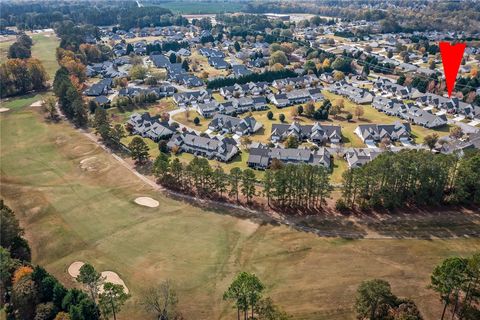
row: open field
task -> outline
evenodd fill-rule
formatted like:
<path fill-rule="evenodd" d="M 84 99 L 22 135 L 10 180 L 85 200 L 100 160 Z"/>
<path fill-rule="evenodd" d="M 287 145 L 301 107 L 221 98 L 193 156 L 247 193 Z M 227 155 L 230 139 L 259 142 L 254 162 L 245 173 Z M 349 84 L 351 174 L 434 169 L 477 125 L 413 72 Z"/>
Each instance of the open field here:
<path fill-rule="evenodd" d="M 204 1 L 200 2 L 196 1 L 165 1 L 167 2 L 162 2 L 160 6 L 168 9 L 175 13 L 182 14 L 213 14 L 231 12 L 237 12 L 241 11 L 245 6 L 241 3 L 217 1 Z"/>
<path fill-rule="evenodd" d="M 444 258 L 453 255 L 468 255 L 480 249 L 480 240 L 476 237 L 452 239 L 382 239 L 390 233 L 401 238 L 408 229 L 415 236 L 416 225 L 406 226 L 403 217 L 395 230 L 396 222 L 388 220 L 383 224 L 372 221 L 371 227 L 380 237 L 351 240 L 321 237 L 270 223 L 260 223 L 259 219 L 241 219 L 238 213 L 220 208 L 206 208 L 200 203 L 193 204 L 177 200 L 152 190 L 91 141 L 65 123 L 47 124 L 34 108 L 22 107 L 28 103 L 11 101 L 15 108 L 0 115 L 1 141 L 0 147 L 1 195 L 16 211 L 32 247 L 34 262 L 42 264 L 68 286 L 76 285 L 67 273 L 68 266 L 75 261 L 89 261 L 100 270 L 111 270 L 119 274 L 133 295 L 117 319 L 148 319 L 139 304 L 141 290 L 168 277 L 177 285 L 180 309 L 187 319 L 231 319 L 235 312 L 230 305 L 222 301 L 222 294 L 236 273 L 242 270 L 255 272 L 267 286 L 267 293 L 297 319 L 354 319 L 352 308 L 356 288 L 362 280 L 377 277 L 389 280 L 396 295 L 414 298 L 426 319 L 438 319 L 441 309 L 439 298 L 426 288 L 432 268 Z M 358 226 L 319 216 L 312 220 L 334 232 L 345 228 L 358 230 Z M 446 231 L 456 220 L 451 217 L 432 227 L 430 219 L 418 225 L 429 234 L 433 230 Z M 464 217 L 456 235 L 462 235 L 467 229 L 478 235 L 478 218 Z M 161 202 L 159 208 L 147 208 L 133 203 L 138 196 L 148 196 Z M 92 156 L 98 160 L 93 171 L 82 169 L 79 162 Z"/>

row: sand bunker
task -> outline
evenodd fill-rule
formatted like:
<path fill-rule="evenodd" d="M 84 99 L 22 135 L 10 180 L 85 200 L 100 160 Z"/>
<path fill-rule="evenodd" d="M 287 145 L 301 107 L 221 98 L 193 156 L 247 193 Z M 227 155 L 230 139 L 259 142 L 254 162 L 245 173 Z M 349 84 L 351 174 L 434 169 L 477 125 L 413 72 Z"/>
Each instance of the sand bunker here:
<path fill-rule="evenodd" d="M 104 271 L 100 273 L 103 278 L 104 278 L 104 282 L 107 282 L 115 284 L 122 285 L 124 288 L 125 293 L 129 293 L 129 290 L 122 279 L 120 278 L 118 274 L 112 271 Z M 68 269 L 68 273 L 74 278 L 78 276 L 80 272 L 80 268 L 84 265 L 84 262 L 80 261 L 76 261 L 71 264 Z M 99 293 L 103 293 L 103 284 L 99 289 Z"/>
<path fill-rule="evenodd" d="M 105 279 L 105 282 L 109 282 L 115 284 L 122 285 L 124 288 L 125 293 L 129 293 L 129 291 L 123 280 L 120 278 L 118 274 L 112 271 L 103 271 L 105 272 L 101 272 L 102 277 L 106 278 Z M 100 293 L 103 292 L 103 285 L 99 290 Z"/>
<path fill-rule="evenodd" d="M 80 161 L 80 168 L 86 171 L 93 172 L 103 171 L 107 169 L 108 169 L 109 165 L 105 163 L 96 157 L 94 156 L 92 157 L 86 158 Z"/>
<path fill-rule="evenodd" d="M 1 107 L 0 109 L 0 113 L 9 111 L 10 109 L 5 107 Z"/>
<path fill-rule="evenodd" d="M 140 205 L 152 208 L 157 207 L 159 206 L 159 202 L 149 197 L 139 197 L 134 200 L 135 202 L 136 203 Z"/>
<path fill-rule="evenodd" d="M 69 275 L 75 278 L 79 275 L 80 271 L 80 269 L 84 264 L 84 262 L 78 261 L 76 261 L 71 264 L 68 269 L 68 273 L 71 274 Z"/>
<path fill-rule="evenodd" d="M 42 107 L 43 103 L 44 102 L 40 100 L 38 101 L 37 101 L 31 104 L 30 107 Z"/>

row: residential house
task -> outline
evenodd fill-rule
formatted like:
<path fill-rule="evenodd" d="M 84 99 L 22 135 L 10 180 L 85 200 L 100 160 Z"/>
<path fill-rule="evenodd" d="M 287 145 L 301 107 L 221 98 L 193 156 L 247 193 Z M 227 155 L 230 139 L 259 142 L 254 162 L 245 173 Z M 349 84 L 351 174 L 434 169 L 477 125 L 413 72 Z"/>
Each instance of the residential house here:
<path fill-rule="evenodd" d="M 269 167 L 273 159 L 276 159 L 284 163 L 291 164 L 299 164 L 303 163 L 313 165 L 321 165 L 327 168 L 331 168 L 331 156 L 329 152 L 326 148 L 320 148 L 316 152 L 308 149 L 286 148 L 270 148 L 263 146 L 249 149 L 249 157 L 247 161 L 248 166 L 255 169 L 259 169 L 263 170 Z"/>
<path fill-rule="evenodd" d="M 304 141 L 308 140 L 314 143 L 320 144 L 331 143 L 340 143 L 342 140 L 341 126 L 321 124 L 317 122 L 312 125 L 302 125 L 297 122 L 292 122 L 292 124 L 272 124 L 272 131 L 269 139 L 273 142 L 279 142 L 284 140 L 290 136 L 295 136 L 300 141 Z"/>
<path fill-rule="evenodd" d="M 228 86 L 220 88 L 219 91 L 220 95 L 226 98 L 239 97 L 243 97 L 248 95 L 255 96 L 266 94 L 270 92 L 269 84 L 266 82 L 258 82 L 256 83 L 250 82 L 246 84 L 235 84 L 232 86 Z"/>
<path fill-rule="evenodd" d="M 208 59 L 208 63 L 213 67 L 220 70 L 225 70 L 229 68 L 230 68 L 230 64 L 225 61 L 223 57 L 209 57 Z"/>
<path fill-rule="evenodd" d="M 193 154 L 196 156 L 203 156 L 209 159 L 215 159 L 223 162 L 227 162 L 233 158 L 239 151 L 239 150 L 234 139 L 218 136 L 212 138 L 205 136 L 201 136 L 188 132 L 178 133 L 173 136 L 167 144 L 168 149 L 177 148 L 181 151 Z"/>
<path fill-rule="evenodd" d="M 435 128 L 441 127 L 447 124 L 447 118 L 445 114 L 438 115 L 431 112 L 431 110 L 424 110 L 414 106 L 412 106 L 405 112 L 401 114 L 402 118 L 411 122 L 415 124 L 423 126 L 430 129 Z"/>
<path fill-rule="evenodd" d="M 245 65 L 237 64 L 236 65 L 232 65 L 232 69 L 234 77 L 239 78 L 237 77 L 245 76 L 253 73 L 251 72 L 253 71 L 248 70 Z"/>
<path fill-rule="evenodd" d="M 362 104 L 371 103 L 374 97 L 372 93 L 367 90 L 360 88 L 355 87 L 347 83 L 347 82 L 343 80 L 333 83 L 328 89 L 332 92 L 346 97 L 353 102 L 358 104 Z"/>
<path fill-rule="evenodd" d="M 361 124 L 356 128 L 354 132 L 358 135 L 363 142 L 367 144 L 372 144 L 376 142 L 379 142 L 384 139 L 387 139 L 392 142 L 397 141 L 409 141 L 411 138 L 411 128 L 409 123 L 396 122 L 393 124 Z"/>
<path fill-rule="evenodd" d="M 344 157 L 347 162 L 349 168 L 357 168 L 362 166 L 376 158 L 376 157 L 382 153 L 382 150 L 379 148 L 350 148 L 345 151 Z"/>
<path fill-rule="evenodd" d="M 158 116 L 153 117 L 147 112 L 140 114 L 136 113 L 132 114 L 126 124 L 127 130 L 134 134 L 139 135 L 146 138 L 149 138 L 154 141 L 157 142 L 162 139 L 166 139 L 171 137 L 174 133 L 175 129 L 169 126 L 168 122 L 162 122 Z"/>
<path fill-rule="evenodd" d="M 292 105 L 305 103 L 309 101 L 318 101 L 324 98 L 319 87 L 314 89 L 301 89 L 293 90 L 288 92 L 276 94 L 270 94 L 268 97 L 271 103 L 272 103 L 279 108 L 281 108 Z"/>
<path fill-rule="evenodd" d="M 240 114 L 251 111 L 255 111 L 264 110 L 268 108 L 266 98 L 262 96 L 252 97 L 246 97 L 234 98 L 230 100 L 220 103 L 214 100 L 206 103 L 198 104 L 197 110 L 203 117 L 208 118 L 212 117 L 214 113 L 218 113 L 230 115 L 235 115 Z"/>
<path fill-rule="evenodd" d="M 105 78 L 94 84 L 91 87 L 84 91 L 84 94 L 88 96 L 96 96 L 107 95 L 111 93 L 111 88 L 113 81 L 111 78 Z"/>
<path fill-rule="evenodd" d="M 217 58 L 223 58 L 225 57 L 224 53 L 215 49 L 205 48 L 201 48 L 198 50 L 200 54 L 208 58 L 214 57 Z"/>
<path fill-rule="evenodd" d="M 247 117 L 243 119 L 226 115 L 220 114 L 216 114 L 213 119 L 210 123 L 208 128 L 213 131 L 224 133 L 231 133 L 240 136 L 252 134 L 258 131 L 263 125 L 252 117 Z"/>
<path fill-rule="evenodd" d="M 399 99 L 408 99 L 410 96 L 410 90 L 406 87 L 392 82 L 388 79 L 384 78 L 380 78 L 375 81 L 373 88 L 373 92 L 376 93 L 381 94 L 386 97 L 393 97 Z"/>
<path fill-rule="evenodd" d="M 392 99 L 380 96 L 375 96 L 374 100 L 373 98 L 372 106 L 376 109 L 388 115 L 392 116 L 396 116 L 400 117 L 400 115 L 405 113 L 408 109 L 407 105 L 406 105 L 401 101 L 396 99 Z"/>
<path fill-rule="evenodd" d="M 209 102 L 212 98 L 210 90 L 199 90 L 201 91 L 196 91 L 179 93 L 175 93 L 173 96 L 173 100 L 179 107 L 194 106 L 205 103 Z"/>
<path fill-rule="evenodd" d="M 319 79 L 314 75 L 305 75 L 303 76 L 293 77 L 281 79 L 274 80 L 272 83 L 272 86 L 281 91 L 285 90 L 289 87 L 296 88 L 308 88 L 317 86 L 319 83 Z"/>

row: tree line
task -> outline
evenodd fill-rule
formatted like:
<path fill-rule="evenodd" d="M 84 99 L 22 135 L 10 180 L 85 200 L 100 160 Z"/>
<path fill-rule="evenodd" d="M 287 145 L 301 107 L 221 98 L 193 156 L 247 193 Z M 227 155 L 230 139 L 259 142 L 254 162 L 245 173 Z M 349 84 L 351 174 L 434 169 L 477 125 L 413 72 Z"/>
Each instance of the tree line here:
<path fill-rule="evenodd" d="M 296 77 L 297 75 L 294 71 L 287 69 L 276 71 L 267 71 L 260 73 L 254 73 L 242 76 L 235 78 L 223 77 L 212 80 L 207 83 L 207 89 L 215 89 L 220 88 L 226 86 L 231 86 L 235 84 L 244 84 L 250 82 L 271 82 L 275 80 L 280 79 L 292 77 Z"/>
<path fill-rule="evenodd" d="M 456 204 L 479 205 L 480 199 L 480 151 L 467 152 L 461 159 L 454 155 L 434 154 L 428 151 L 403 150 L 397 153 L 387 152 L 381 154 L 377 158 L 361 167 L 348 170 L 343 175 L 342 197 L 337 202 L 337 209 L 358 207 L 362 209 L 381 207 L 390 209 L 412 205 Z"/>
<path fill-rule="evenodd" d="M 86 126 L 88 122 L 87 110 L 82 98 L 81 94 L 72 81 L 69 72 L 66 67 L 62 67 L 57 70 L 53 84 L 53 91 L 58 98 L 58 102 L 61 109 L 67 118 L 73 122 L 76 126 L 81 127 Z"/>
<path fill-rule="evenodd" d="M 322 166 L 313 166 L 305 164 L 296 165 L 292 164 L 285 165 L 276 159 L 272 161 L 271 169 L 266 170 L 264 177 L 261 181 L 257 180 L 254 171 L 248 168 L 243 170 L 237 167 L 233 168 L 227 173 L 220 167 L 213 168 L 206 158 L 194 157 L 188 164 L 184 164 L 176 157 L 172 159 L 162 151 L 153 164 L 153 172 L 160 183 L 176 190 L 187 192 L 193 192 L 202 197 L 230 198 L 238 202 L 242 195 L 249 204 L 256 197 L 264 196 L 267 200 L 269 205 L 273 206 L 280 210 L 299 209 L 316 210 L 321 208 L 333 189 L 329 179 L 329 171 Z M 143 149 L 145 157 L 149 152 Z"/>
<path fill-rule="evenodd" d="M 81 2 L 62 2 L 58 3 L 40 2 L 9 2 L 4 4 L 0 13 L 0 26 L 4 28 L 7 26 L 15 26 L 20 29 L 33 29 L 54 27 L 55 23 L 61 23 L 62 21 L 69 20 L 76 24 L 90 24 L 98 26 L 120 25 L 120 28 L 127 30 L 136 27 L 140 28 L 144 27 L 176 25 L 183 26 L 188 25 L 188 20 L 180 15 L 174 15 L 170 10 L 156 6 L 152 6 L 138 7 L 136 3 L 131 1 L 106 1 L 102 2 L 92 1 L 85 1 Z"/>
<path fill-rule="evenodd" d="M 0 96 L 3 98 L 12 96 L 25 94 L 31 91 L 39 91 L 47 88 L 47 84 L 48 76 L 42 64 L 38 59 L 32 58 L 28 59 L 9 59 L 0 65 Z"/>

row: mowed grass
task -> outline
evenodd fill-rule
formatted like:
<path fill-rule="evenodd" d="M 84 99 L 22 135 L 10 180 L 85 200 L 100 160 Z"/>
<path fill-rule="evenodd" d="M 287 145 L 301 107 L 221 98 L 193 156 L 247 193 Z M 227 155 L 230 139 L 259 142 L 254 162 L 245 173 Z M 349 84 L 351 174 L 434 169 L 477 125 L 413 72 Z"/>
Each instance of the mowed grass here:
<path fill-rule="evenodd" d="M 50 33 L 46 34 L 37 34 L 31 35 L 33 42 L 32 53 L 32 57 L 39 59 L 42 63 L 45 68 L 50 80 L 53 81 L 55 73 L 59 67 L 56 58 L 56 49 L 59 44 L 59 40 L 54 33 Z"/>
<path fill-rule="evenodd" d="M 173 199 L 150 189 L 100 148 L 65 123 L 47 124 L 34 108 L 19 108 L 0 115 L 1 141 L 0 147 L 1 197 L 17 212 L 33 250 L 33 261 L 43 265 L 69 287 L 77 285 L 67 273 L 68 265 L 77 260 L 91 262 L 99 271 L 114 270 L 124 279 L 133 295 L 117 319 L 154 319 L 144 313 L 140 303 L 142 290 L 167 278 L 172 279 L 178 290 L 179 308 L 187 319 L 231 319 L 236 316 L 232 305 L 221 300 L 223 293 L 236 273 L 242 270 L 255 272 L 267 286 L 266 293 L 298 319 L 354 319 L 353 306 L 356 287 L 361 281 L 375 277 L 389 280 L 396 295 L 414 298 L 426 319 L 439 319 L 441 307 L 438 297 L 426 288 L 432 268 L 444 258 L 453 255 L 468 255 L 480 249 L 480 240 L 475 238 L 443 240 L 390 240 L 380 239 L 346 240 L 334 238 L 323 238 L 286 227 L 242 219 L 232 216 L 230 210 L 215 208 L 205 209 L 197 205 Z M 150 196 L 161 202 L 158 208 L 147 208 L 136 205 L 133 201 L 138 196 Z M 80 166 L 81 161 L 95 156 L 101 165 L 94 171 L 85 171 Z"/>

